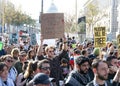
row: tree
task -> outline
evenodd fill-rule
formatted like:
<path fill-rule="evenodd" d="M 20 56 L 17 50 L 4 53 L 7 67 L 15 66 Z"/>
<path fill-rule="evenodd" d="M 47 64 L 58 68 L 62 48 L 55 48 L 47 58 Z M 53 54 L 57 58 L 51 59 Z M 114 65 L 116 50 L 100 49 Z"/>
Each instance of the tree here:
<path fill-rule="evenodd" d="M 12 24 L 13 19 L 15 15 L 15 11 L 16 13 L 14 5 L 10 2 L 8 2 L 3 6 L 5 6 L 4 9 L 4 17 L 5 15 L 4 20 L 6 21 L 3 21 L 9 25 Z"/>
<path fill-rule="evenodd" d="M 2 23 L 2 2 L 0 0 L 0 26 Z"/>
<path fill-rule="evenodd" d="M 4 20 L 5 24 L 9 25 L 7 26 L 12 25 L 19 26 L 25 24 L 34 25 L 35 24 L 35 20 L 30 17 L 30 16 L 25 13 L 22 12 L 20 7 L 19 9 L 18 7 L 18 9 L 14 7 L 14 4 L 8 1 L 6 1 L 8 2 L 3 4 L 5 4 L 3 8 L 4 8 Z"/>
<path fill-rule="evenodd" d="M 66 13 L 65 18 L 65 32 L 70 33 L 72 33 L 77 32 L 75 19 L 75 15 L 67 15 Z"/>
<path fill-rule="evenodd" d="M 92 31 L 93 33 L 93 28 L 97 23 L 98 22 L 102 20 L 103 18 L 107 17 L 106 11 L 105 13 L 102 9 L 102 12 L 99 8 L 98 2 L 95 2 L 95 5 L 94 3 L 90 3 L 86 8 L 86 13 L 85 11 L 86 19 L 86 23 L 88 27 L 87 30 L 88 28 L 88 32 Z"/>

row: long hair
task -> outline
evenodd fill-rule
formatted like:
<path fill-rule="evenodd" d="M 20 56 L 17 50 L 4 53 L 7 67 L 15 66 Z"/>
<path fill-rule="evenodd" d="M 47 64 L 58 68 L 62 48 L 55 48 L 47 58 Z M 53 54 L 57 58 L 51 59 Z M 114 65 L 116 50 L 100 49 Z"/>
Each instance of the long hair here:
<path fill-rule="evenodd" d="M 19 54 L 20 52 L 18 48 L 13 48 L 11 52 L 11 55 L 14 56 L 14 54 Z"/>
<path fill-rule="evenodd" d="M 35 53 L 35 51 L 33 50 L 29 50 L 27 54 L 27 59 L 30 60 L 28 59 L 33 59 L 34 61 L 34 59 L 35 54 L 33 57 L 32 58 L 30 54 L 32 53 L 30 52 L 34 52 L 34 55 Z"/>
<path fill-rule="evenodd" d="M 32 62 L 31 60 L 28 64 L 27 68 L 24 75 L 24 78 L 28 78 L 29 77 L 33 75 L 31 74 L 35 73 L 33 72 L 37 70 L 37 65 L 38 61 Z"/>
<path fill-rule="evenodd" d="M 3 62 L 8 58 L 9 58 L 13 59 L 12 55 L 8 54 L 7 55 L 1 56 L 0 61 Z"/>
<path fill-rule="evenodd" d="M 4 67 L 7 67 L 8 69 L 8 67 L 4 62 L 0 62 L 0 72 L 1 74 L 4 70 Z"/>

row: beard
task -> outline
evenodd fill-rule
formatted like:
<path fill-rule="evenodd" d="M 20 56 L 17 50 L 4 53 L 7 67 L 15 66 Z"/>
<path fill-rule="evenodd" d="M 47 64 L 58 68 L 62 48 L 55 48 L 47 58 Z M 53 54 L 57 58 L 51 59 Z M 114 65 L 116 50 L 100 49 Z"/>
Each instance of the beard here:
<path fill-rule="evenodd" d="M 87 68 L 85 71 L 81 69 L 80 68 L 80 73 L 83 74 L 87 74 L 88 70 Z"/>
<path fill-rule="evenodd" d="M 98 74 L 98 78 L 101 80 L 107 80 L 108 79 L 108 75 L 102 75 Z"/>

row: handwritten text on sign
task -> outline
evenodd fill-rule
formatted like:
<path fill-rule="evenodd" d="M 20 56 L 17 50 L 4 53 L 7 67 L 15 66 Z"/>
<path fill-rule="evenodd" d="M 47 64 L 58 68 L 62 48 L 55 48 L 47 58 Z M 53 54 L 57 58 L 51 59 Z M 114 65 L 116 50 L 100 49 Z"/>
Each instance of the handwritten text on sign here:
<path fill-rule="evenodd" d="M 58 38 L 62 38 L 64 34 L 64 14 L 62 13 L 45 13 L 41 15 L 41 32 L 44 39 Z"/>
<path fill-rule="evenodd" d="M 95 27 L 94 30 L 94 46 L 97 47 L 105 47 L 106 45 L 106 32 L 105 27 Z"/>

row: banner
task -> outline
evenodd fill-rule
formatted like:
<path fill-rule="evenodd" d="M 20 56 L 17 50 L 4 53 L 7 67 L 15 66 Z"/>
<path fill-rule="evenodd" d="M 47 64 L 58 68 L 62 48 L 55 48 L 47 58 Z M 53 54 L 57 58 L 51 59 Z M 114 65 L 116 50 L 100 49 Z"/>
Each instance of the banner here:
<path fill-rule="evenodd" d="M 106 45 L 106 31 L 105 27 L 95 27 L 94 30 L 94 46 L 97 47 L 105 47 Z"/>
<path fill-rule="evenodd" d="M 44 13 L 46 14 L 41 14 L 41 33 L 44 39 L 49 39 L 58 38 L 62 38 L 64 35 L 64 14 L 62 13 Z"/>

